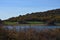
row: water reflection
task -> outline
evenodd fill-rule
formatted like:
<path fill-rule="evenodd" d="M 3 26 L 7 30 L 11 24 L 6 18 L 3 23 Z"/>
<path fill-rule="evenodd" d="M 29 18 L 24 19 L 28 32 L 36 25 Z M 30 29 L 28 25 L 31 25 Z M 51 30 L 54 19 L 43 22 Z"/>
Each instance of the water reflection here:
<path fill-rule="evenodd" d="M 5 26 L 3 27 L 7 30 L 13 30 L 13 29 L 17 31 L 23 30 L 24 31 L 28 30 L 29 29 L 39 30 L 50 29 L 60 28 L 60 26 L 42 26 L 36 25 L 38 26 L 34 25 L 36 26 L 32 25 L 33 26 L 25 25 L 27 26 L 23 25 L 24 26 L 20 25 L 22 26 Z"/>

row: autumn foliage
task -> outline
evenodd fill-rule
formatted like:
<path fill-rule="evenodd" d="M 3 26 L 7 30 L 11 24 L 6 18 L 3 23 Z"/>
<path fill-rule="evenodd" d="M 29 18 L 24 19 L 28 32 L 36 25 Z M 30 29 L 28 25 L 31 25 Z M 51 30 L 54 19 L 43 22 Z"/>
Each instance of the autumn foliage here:
<path fill-rule="evenodd" d="M 30 22 L 31 21 L 32 23 L 32 21 L 45 22 L 46 24 L 46 21 L 53 19 L 55 21 L 53 22 L 60 23 L 60 9 L 53 9 L 55 10 L 50 10 L 43 12 L 38 12 L 32 13 L 28 13 L 25 15 L 20 15 L 16 17 L 12 17 L 6 20 L 2 20 L 5 22 L 17 22 L 21 24 L 24 23 L 24 24 Z"/>

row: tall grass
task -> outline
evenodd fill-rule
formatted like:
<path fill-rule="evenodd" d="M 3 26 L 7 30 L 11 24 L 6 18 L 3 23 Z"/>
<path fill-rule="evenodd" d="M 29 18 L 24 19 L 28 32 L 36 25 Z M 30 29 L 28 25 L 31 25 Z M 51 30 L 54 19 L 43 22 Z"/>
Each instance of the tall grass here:
<path fill-rule="evenodd" d="M 2 28 L 0 28 L 0 40 L 60 40 L 60 29 L 47 29 L 39 31 L 33 30 L 34 29 L 29 29 L 26 31 L 21 31 L 21 29 L 18 33 L 17 31 L 13 29 L 14 30 L 6 30 Z"/>

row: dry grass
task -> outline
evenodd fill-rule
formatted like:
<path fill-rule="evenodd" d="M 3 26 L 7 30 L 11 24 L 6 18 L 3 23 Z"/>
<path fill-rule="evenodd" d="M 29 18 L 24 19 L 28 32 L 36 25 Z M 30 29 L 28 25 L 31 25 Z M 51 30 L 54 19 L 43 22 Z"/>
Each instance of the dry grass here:
<path fill-rule="evenodd" d="M 0 28 L 0 40 L 60 40 L 60 29 L 45 29 L 47 30 L 36 31 L 32 29 L 30 29 L 26 31 L 20 31 L 18 32 L 14 30 L 5 30 L 5 31 L 1 29 L 3 28 Z M 2 39 L 1 37 L 2 35 Z M 4 35 L 3 36 L 3 34 L 4 34 Z"/>

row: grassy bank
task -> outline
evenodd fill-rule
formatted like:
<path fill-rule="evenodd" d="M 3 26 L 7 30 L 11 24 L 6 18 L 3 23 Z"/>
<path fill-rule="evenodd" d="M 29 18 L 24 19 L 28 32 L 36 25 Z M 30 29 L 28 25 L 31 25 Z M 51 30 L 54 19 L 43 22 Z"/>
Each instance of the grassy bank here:
<path fill-rule="evenodd" d="M 14 22 L 4 22 L 5 25 L 16 25 L 18 23 Z"/>
<path fill-rule="evenodd" d="M 36 24 L 40 25 L 44 25 L 46 23 L 42 22 L 30 22 L 32 21 L 28 22 L 28 24 L 20 24 L 16 22 L 4 22 L 5 25 L 38 25 Z"/>
<path fill-rule="evenodd" d="M 31 21 L 27 23 L 34 24 L 44 24 L 44 22 L 37 22 L 35 21 L 31 22 Z"/>
<path fill-rule="evenodd" d="M 16 22 L 4 22 L 5 25 L 11 25 L 15 26 L 22 25 L 38 25 L 43 26 L 48 25 L 46 23 L 42 22 L 38 22 L 32 21 L 34 22 L 29 21 L 31 22 L 27 22 L 30 24 L 20 24 Z M 58 26 L 60 26 L 60 23 L 54 23 Z"/>

